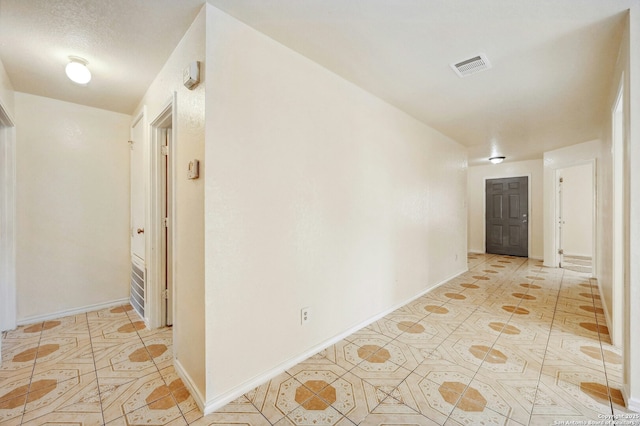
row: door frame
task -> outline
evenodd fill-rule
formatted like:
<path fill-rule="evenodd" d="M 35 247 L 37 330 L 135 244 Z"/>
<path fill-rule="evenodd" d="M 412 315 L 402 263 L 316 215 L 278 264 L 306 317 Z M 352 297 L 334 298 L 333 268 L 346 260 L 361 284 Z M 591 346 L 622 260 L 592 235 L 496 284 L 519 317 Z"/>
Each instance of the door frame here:
<path fill-rule="evenodd" d="M 624 87 L 625 83 L 625 76 L 622 72 L 615 100 L 611 110 L 612 165 L 613 199 L 612 265 L 612 306 L 611 319 L 612 323 L 611 338 L 614 345 L 624 349 L 624 337 L 626 325 L 625 320 L 625 298 L 628 276 L 627 270 L 628 236 L 625 232 L 626 216 L 626 185 L 627 169 L 625 160 L 626 130 L 624 125 L 625 105 Z"/>
<path fill-rule="evenodd" d="M 560 248 L 560 224 L 559 224 L 561 209 L 559 196 L 560 186 L 559 180 L 562 170 L 586 164 L 590 164 L 592 169 L 592 196 L 591 200 L 592 216 L 592 267 L 591 278 L 597 277 L 597 252 L 596 248 L 597 236 L 597 171 L 597 161 L 595 158 L 589 160 L 576 162 L 554 169 L 554 194 L 555 199 L 554 218 L 554 246 L 552 263 L 553 267 L 558 267 L 561 257 L 558 252 Z"/>
<path fill-rule="evenodd" d="M 532 222 L 532 199 L 531 195 L 532 181 L 530 172 L 525 174 L 485 176 L 483 186 L 484 191 L 482 204 L 483 231 L 482 229 L 484 244 L 484 252 L 486 253 L 487 238 L 486 231 L 486 189 L 486 184 L 488 180 L 499 179 L 504 179 L 522 177 L 527 177 L 527 187 L 528 207 L 527 211 L 528 217 L 528 227 L 527 232 L 528 236 L 527 247 L 527 252 L 530 259 L 531 257 L 531 240 L 532 232 L 531 234 Z"/>
<path fill-rule="evenodd" d="M 17 324 L 16 258 L 16 187 L 17 183 L 16 174 L 16 149 L 15 124 L 4 105 L 0 102 L 0 150 L 3 150 L 3 164 L 0 164 L 0 284 L 0 331 L 16 328 Z"/>
<path fill-rule="evenodd" d="M 150 161 L 149 190 L 150 196 L 147 243 L 146 256 L 148 260 L 147 292 L 145 304 L 148 309 L 148 319 L 150 328 L 158 328 L 166 325 L 166 309 L 170 311 L 171 317 L 175 312 L 175 291 L 170 287 L 170 294 L 168 298 L 170 306 L 165 305 L 164 291 L 166 283 L 164 279 L 165 267 L 168 275 L 166 279 L 175 284 L 175 262 L 171 256 L 168 266 L 165 262 L 167 252 L 170 256 L 174 253 L 175 235 L 174 219 L 175 215 L 175 202 L 171 202 L 167 207 L 170 220 L 167 233 L 167 247 L 163 249 L 163 235 L 165 226 L 163 215 L 163 206 L 165 186 L 165 175 L 162 169 L 162 159 L 161 147 L 167 128 L 171 128 L 170 139 L 173 143 L 168 152 L 167 159 L 169 166 L 168 175 L 166 182 L 169 193 L 175 194 L 175 176 L 176 106 L 176 92 L 171 97 L 164 105 L 160 112 L 150 124 L 150 146 L 149 155 Z"/>

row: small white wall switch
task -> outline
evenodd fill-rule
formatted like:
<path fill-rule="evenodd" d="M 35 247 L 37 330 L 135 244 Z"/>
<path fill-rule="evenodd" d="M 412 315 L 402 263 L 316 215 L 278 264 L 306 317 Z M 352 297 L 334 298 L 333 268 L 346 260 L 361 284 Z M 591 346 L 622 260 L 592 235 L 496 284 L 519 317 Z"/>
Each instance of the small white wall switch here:
<path fill-rule="evenodd" d="M 189 162 L 187 177 L 189 179 L 197 179 L 199 176 L 199 160 L 195 159 Z"/>
<path fill-rule="evenodd" d="M 311 308 L 309 307 L 305 307 L 301 309 L 301 325 L 305 325 L 310 321 L 311 317 Z"/>

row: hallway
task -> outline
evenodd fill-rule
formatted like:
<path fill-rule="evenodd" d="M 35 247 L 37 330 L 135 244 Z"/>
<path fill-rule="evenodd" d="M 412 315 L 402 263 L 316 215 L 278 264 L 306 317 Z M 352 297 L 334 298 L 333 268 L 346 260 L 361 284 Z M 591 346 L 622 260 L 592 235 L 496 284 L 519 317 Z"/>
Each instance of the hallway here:
<path fill-rule="evenodd" d="M 148 331 L 129 305 L 50 321 L 3 333 L 3 362 L 0 371 L 0 425 L 39 425 L 49 422 L 77 421 L 90 425 L 183 424 L 319 425 L 384 424 L 439 425 L 477 424 L 550 425 L 555 421 L 604 420 L 625 412 L 621 398 L 621 359 L 619 350 L 611 346 L 595 281 L 575 271 L 543 268 L 539 261 L 503 256 L 469 254 L 469 271 L 299 364 L 205 418 L 174 371 L 171 360 L 171 329 Z M 638 414 L 624 414 L 627 424 L 640 424 Z"/>

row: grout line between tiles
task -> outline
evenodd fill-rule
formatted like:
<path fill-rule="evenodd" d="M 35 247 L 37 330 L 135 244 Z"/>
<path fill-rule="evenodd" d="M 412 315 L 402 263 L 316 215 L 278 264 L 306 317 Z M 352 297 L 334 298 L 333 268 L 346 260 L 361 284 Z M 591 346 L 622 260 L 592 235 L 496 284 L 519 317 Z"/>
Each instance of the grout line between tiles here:
<path fill-rule="evenodd" d="M 486 352 L 477 369 L 471 378 L 470 382 L 465 387 L 458 397 L 453 409 L 447 418 L 447 421 L 456 419 L 451 419 L 451 416 L 463 398 L 470 386 L 473 382 L 478 374 L 482 366 L 489 355 L 494 348 L 496 343 L 503 334 L 504 327 L 503 327 L 487 352 Z M 525 259 L 513 272 L 511 276 L 515 275 L 519 269 L 527 263 Z M 506 323 L 508 325 L 515 314 L 512 311 Z M 508 284 L 514 282 L 505 280 L 505 284 L 501 285 L 499 288 L 508 286 Z M 488 409 L 504 417 L 505 416 L 486 406 L 485 409 Z M 517 309 L 523 301 L 521 298 L 516 305 Z M 496 293 L 494 291 L 492 294 Z"/>
<path fill-rule="evenodd" d="M 532 423 L 531 422 L 536 403 L 537 398 L 539 390 L 540 384 L 544 369 L 544 363 L 549 345 L 552 333 L 551 334 L 555 320 L 556 314 L 564 279 L 564 271 L 562 271 L 560 278 L 560 283 L 554 307 L 554 312 L 552 318 L 548 336 L 547 337 L 547 342 L 545 346 L 545 350 L 544 354 L 542 358 L 540 372 L 537 380 L 538 384 L 535 391 L 534 395 L 532 408 L 529 414 L 529 419 L 528 424 Z"/>
<path fill-rule="evenodd" d="M 97 372 L 97 367 L 95 357 L 95 352 L 93 348 L 93 340 L 90 332 L 88 314 L 84 314 L 87 326 L 89 333 L 89 339 L 94 368 L 94 373 L 96 377 L 96 381 L 98 396 L 98 401 L 99 399 L 102 421 L 103 426 L 106 423 L 104 415 L 104 411 L 102 403 L 102 397 L 100 387 L 100 381 Z"/>
<path fill-rule="evenodd" d="M 27 404 L 29 400 L 29 395 L 31 391 L 31 387 L 33 380 L 33 378 L 35 371 L 37 359 L 37 354 L 40 349 L 40 343 L 42 339 L 42 330 L 44 326 L 44 322 L 41 322 L 40 327 L 40 332 L 39 332 L 37 348 L 35 357 L 33 361 L 33 365 L 30 379 L 29 380 L 29 387 L 28 387 L 22 412 L 20 420 L 20 424 L 22 424 L 27 407 Z"/>
<path fill-rule="evenodd" d="M 483 258 L 483 260 L 469 269 L 465 275 L 461 275 L 462 279 L 448 283 L 450 287 L 442 287 L 444 292 L 453 292 L 472 297 L 472 300 L 460 301 L 454 299 L 442 301 L 434 299 L 428 299 L 429 304 L 438 305 L 442 307 L 450 307 L 458 311 L 455 315 L 456 320 L 451 329 L 438 327 L 438 334 L 430 337 L 424 337 L 425 340 L 430 340 L 437 335 L 443 339 L 434 339 L 426 345 L 415 345 L 411 350 L 420 350 L 419 354 L 415 352 L 415 358 L 409 362 L 418 361 L 416 367 L 410 368 L 397 364 L 407 376 L 391 390 L 381 391 L 378 402 L 374 401 L 376 406 L 367 407 L 370 413 L 362 412 L 365 418 L 383 404 L 388 397 L 403 404 L 402 400 L 393 396 L 394 391 L 407 382 L 408 377 L 415 372 L 426 360 L 420 361 L 423 356 L 434 353 L 440 349 L 446 341 L 451 342 L 454 335 L 461 330 L 468 334 L 476 328 L 463 329 L 465 325 L 473 321 L 472 317 L 477 313 L 486 313 L 490 314 L 493 309 L 488 309 L 484 304 L 491 299 L 504 296 L 506 300 L 511 300 L 509 296 L 510 291 L 526 294 L 539 295 L 538 291 L 528 287 L 521 289 L 517 287 L 518 282 L 526 282 L 533 283 L 537 282 L 524 276 L 541 276 L 543 270 L 541 266 L 525 259 L 521 260 L 516 258 L 503 258 L 512 260 L 512 264 L 500 270 L 498 274 L 492 275 L 482 274 L 482 269 L 489 269 L 490 264 L 504 257 L 491 255 Z M 555 328 L 561 326 L 560 320 L 564 318 L 558 310 L 561 300 L 562 290 L 571 288 L 575 283 L 573 276 L 562 271 L 558 274 L 548 275 L 546 284 L 541 284 L 544 294 L 544 299 L 529 303 L 525 298 L 520 298 L 517 302 L 513 300 L 514 307 L 527 307 L 533 315 L 538 312 L 538 303 L 545 302 L 547 307 L 544 312 L 545 320 L 540 327 L 550 329 L 546 339 L 546 346 L 544 346 L 544 339 L 540 339 L 540 345 L 544 350 L 540 364 L 540 371 L 537 375 L 538 384 L 535 390 L 532 409 L 528 414 L 529 423 L 531 423 L 536 400 L 539 392 L 543 392 L 540 386 L 545 360 L 550 352 L 551 331 Z M 453 422 L 456 418 L 454 414 L 465 394 L 475 379 L 479 379 L 482 368 L 486 364 L 491 352 L 499 343 L 501 338 L 507 335 L 505 331 L 507 325 L 511 324 L 518 325 L 522 322 L 515 322 L 516 318 L 525 317 L 525 322 L 527 316 L 517 315 L 513 312 L 506 311 L 502 312 L 498 302 L 495 306 L 500 315 L 495 317 L 500 319 L 496 320 L 504 323 L 503 327 L 498 330 L 494 329 L 497 333 L 490 331 L 482 338 L 488 342 L 493 339 L 489 349 L 484 355 L 476 371 L 469 371 L 467 375 L 472 378 L 458 397 L 451 411 L 446 417 L 446 421 Z M 378 344 L 382 347 L 372 354 L 376 353 L 383 348 L 396 343 L 411 347 L 411 343 L 405 343 L 405 340 L 401 340 L 402 336 L 409 336 L 408 331 L 401 329 L 398 334 L 390 333 L 380 325 L 369 330 L 374 338 L 378 336 L 384 338 L 384 345 Z M 358 380 L 369 385 L 374 385 L 377 381 L 363 378 L 353 371 L 366 360 L 362 360 L 354 366 L 350 364 L 343 367 L 336 362 L 331 363 L 342 368 L 336 375 L 340 378 L 345 377 L 348 372 L 356 375 Z M 96 376 L 98 387 L 98 396 L 100 400 L 100 407 L 102 411 L 102 396 L 100 392 L 97 364 L 97 352 L 100 348 L 94 347 L 95 341 L 101 336 L 94 336 L 89 332 L 89 338 L 93 360 L 93 371 Z M 598 336 L 601 354 L 604 366 L 605 378 L 608 389 L 608 395 L 611 409 L 613 413 L 612 393 L 609 384 L 610 374 L 607 374 L 607 366 L 604 360 L 604 351 L 606 347 L 603 343 L 603 336 L 598 326 Z M 142 343 L 155 368 L 155 371 L 160 372 L 159 362 L 151 356 L 150 350 L 147 345 L 149 338 L 154 336 L 145 333 L 144 339 L 140 330 L 136 330 L 136 334 Z M 419 304 L 409 310 L 418 320 L 410 319 L 414 325 L 433 317 L 436 313 L 418 314 L 422 310 Z M 459 284 L 463 282 L 470 282 L 479 283 L 480 281 L 488 283 L 484 288 L 481 284 L 479 289 L 466 288 L 460 289 Z M 277 423 L 281 421 L 286 422 L 290 420 L 293 413 L 301 404 L 294 408 L 280 417 L 281 413 L 277 414 L 278 419 L 272 419 Z M 348 410 L 339 410 L 329 404 L 340 413 L 341 421 L 351 424 L 355 421 L 342 411 Z M 39 351 L 44 341 L 45 336 L 42 329 L 44 323 L 41 323 L 37 342 Z M 487 414 L 496 413 L 515 422 L 518 422 L 509 416 L 496 411 L 495 407 L 482 407 L 487 410 Z M 259 412 L 267 424 L 273 424 L 259 408 L 253 400 L 249 400 L 250 404 Z M 177 406 L 184 421 L 188 423 L 186 414 L 177 402 L 177 398 L 170 392 L 172 399 Z M 416 413 L 426 418 L 430 418 L 412 406 L 412 402 L 407 402 L 406 406 Z M 33 379 L 33 375 L 36 370 L 37 360 L 37 353 L 32 368 L 32 374 L 29 380 L 29 392 Z M 491 280 L 472 280 L 471 275 L 478 275 L 489 276 Z M 593 295 L 596 290 L 591 286 L 590 291 L 592 296 L 591 300 L 595 309 L 596 301 Z M 555 302 L 551 321 L 547 323 L 553 301 L 555 297 Z M 594 312 L 595 321 L 597 326 L 603 321 L 598 318 L 598 313 Z M 21 422 L 25 415 L 26 405 L 26 400 L 21 417 L 17 417 Z M 470 364 L 456 362 L 456 365 L 468 368 Z M 84 318 L 88 327 L 91 319 L 85 314 Z M 167 379 L 160 373 L 164 384 L 168 386 Z M 315 395 L 327 402 L 317 390 Z M 293 378 L 301 385 L 300 381 L 287 372 L 289 378 Z M 127 314 L 130 324 L 136 320 Z M 526 412 L 516 418 L 526 419 Z M 389 362 L 395 363 L 398 359 L 392 358 Z M 536 331 L 540 336 L 544 338 L 544 333 Z M 104 411 L 102 414 L 103 425 L 105 420 Z M 553 291 L 559 282 L 558 291 Z M 534 374 L 530 379 L 533 383 Z M 397 375 L 398 380 L 403 376 Z M 390 330 L 394 329 L 392 323 Z M 511 305 L 513 303 L 503 303 Z M 542 303 L 540 307 L 545 307 Z M 482 329 L 487 328 L 483 325 Z"/>

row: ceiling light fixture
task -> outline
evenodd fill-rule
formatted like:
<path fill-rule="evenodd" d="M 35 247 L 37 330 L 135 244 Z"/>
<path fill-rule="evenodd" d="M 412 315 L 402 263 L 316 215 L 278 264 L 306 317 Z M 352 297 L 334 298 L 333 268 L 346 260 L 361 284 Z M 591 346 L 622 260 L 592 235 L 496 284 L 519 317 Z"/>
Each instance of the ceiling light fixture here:
<path fill-rule="evenodd" d="M 505 158 L 504 156 L 496 156 L 489 158 L 489 161 L 494 164 L 498 164 L 503 162 Z"/>
<path fill-rule="evenodd" d="M 79 57 L 71 56 L 69 58 L 70 62 L 66 66 L 65 70 L 67 77 L 75 83 L 82 85 L 86 85 L 91 79 L 91 73 L 87 67 L 88 62 L 84 59 Z"/>

